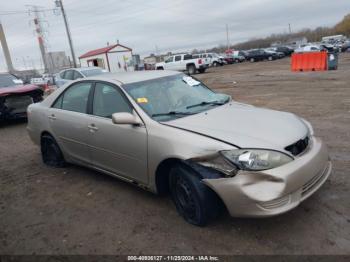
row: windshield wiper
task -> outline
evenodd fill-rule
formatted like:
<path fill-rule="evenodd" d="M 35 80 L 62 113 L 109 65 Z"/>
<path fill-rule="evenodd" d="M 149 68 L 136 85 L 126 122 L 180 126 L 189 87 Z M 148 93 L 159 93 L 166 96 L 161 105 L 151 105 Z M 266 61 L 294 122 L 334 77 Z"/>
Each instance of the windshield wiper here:
<path fill-rule="evenodd" d="M 213 105 L 222 105 L 228 102 L 228 99 L 224 101 L 217 101 L 219 100 L 213 101 L 204 101 L 200 103 L 192 105 L 186 107 L 186 109 L 190 109 L 191 108 L 200 106 Z"/>
<path fill-rule="evenodd" d="M 189 112 L 173 111 L 169 111 L 171 112 L 161 113 L 152 114 L 152 117 L 162 116 L 175 115 L 193 115 L 194 113 Z"/>

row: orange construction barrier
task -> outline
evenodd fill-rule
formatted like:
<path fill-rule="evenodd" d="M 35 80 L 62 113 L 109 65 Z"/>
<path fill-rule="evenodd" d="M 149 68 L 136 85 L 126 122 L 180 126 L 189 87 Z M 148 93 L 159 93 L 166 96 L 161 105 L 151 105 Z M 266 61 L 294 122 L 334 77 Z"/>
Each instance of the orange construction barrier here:
<path fill-rule="evenodd" d="M 327 58 L 328 60 L 327 52 L 310 52 L 306 53 L 294 53 L 292 54 L 291 63 L 291 71 L 297 72 L 298 71 L 323 71 L 327 70 Z"/>

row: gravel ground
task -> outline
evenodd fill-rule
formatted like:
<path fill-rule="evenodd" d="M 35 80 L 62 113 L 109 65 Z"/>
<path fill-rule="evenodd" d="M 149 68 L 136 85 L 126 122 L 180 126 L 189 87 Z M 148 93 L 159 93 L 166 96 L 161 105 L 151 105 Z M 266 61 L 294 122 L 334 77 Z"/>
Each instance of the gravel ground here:
<path fill-rule="evenodd" d="M 22 122 L 13 122 L 0 127 L 0 254 L 204 254 L 350 254 L 350 209 L 349 186 L 350 153 L 350 54 L 341 54 L 338 71 L 295 73 L 289 71 L 289 58 L 271 62 L 245 63 L 232 65 L 211 69 L 206 73 L 198 76 L 210 87 L 231 95 L 238 101 L 264 107 L 293 112 L 307 119 L 313 124 L 316 134 L 324 139 L 329 147 L 334 166 L 334 172 L 322 188 L 297 208 L 287 214 L 267 219 L 245 219 L 231 218 L 225 213 L 216 221 L 204 228 L 189 225 L 178 215 L 169 197 L 159 197 L 116 179 L 82 167 L 72 166 L 62 169 L 49 168 L 42 164 L 39 149 L 33 145 L 26 133 L 26 124 Z"/>

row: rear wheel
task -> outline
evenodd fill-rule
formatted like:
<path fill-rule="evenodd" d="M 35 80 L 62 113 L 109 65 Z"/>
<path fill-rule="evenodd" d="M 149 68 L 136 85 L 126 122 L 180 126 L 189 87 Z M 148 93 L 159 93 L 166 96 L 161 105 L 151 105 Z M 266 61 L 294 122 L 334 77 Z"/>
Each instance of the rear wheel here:
<path fill-rule="evenodd" d="M 189 65 L 187 68 L 189 74 L 192 75 L 196 73 L 196 69 L 195 65 Z"/>
<path fill-rule="evenodd" d="M 255 62 L 255 59 L 254 58 L 250 58 L 250 62 Z"/>
<path fill-rule="evenodd" d="M 271 57 L 270 55 L 268 58 L 269 61 L 272 61 L 273 59 L 272 55 Z"/>
<path fill-rule="evenodd" d="M 217 67 L 219 65 L 218 62 L 214 61 L 213 64 L 214 67 Z"/>
<path fill-rule="evenodd" d="M 179 165 L 171 169 L 169 184 L 172 198 L 178 212 L 188 223 L 199 226 L 204 226 L 212 219 L 218 215 L 221 206 L 218 198 L 212 190 L 201 182 L 200 178 L 185 166 Z"/>
<path fill-rule="evenodd" d="M 66 164 L 62 152 L 54 138 L 50 135 L 47 134 L 42 136 L 41 141 L 41 148 L 42 158 L 44 163 L 49 166 L 56 167 L 64 167 Z"/>

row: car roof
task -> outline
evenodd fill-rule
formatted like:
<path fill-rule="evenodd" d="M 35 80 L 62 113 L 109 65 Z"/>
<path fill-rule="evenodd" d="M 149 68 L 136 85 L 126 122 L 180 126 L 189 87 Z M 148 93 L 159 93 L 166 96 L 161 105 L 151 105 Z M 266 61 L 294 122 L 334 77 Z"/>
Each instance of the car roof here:
<path fill-rule="evenodd" d="M 148 71 L 137 71 L 129 72 L 111 73 L 107 73 L 90 77 L 84 79 L 111 81 L 117 81 L 123 84 L 135 83 L 164 77 L 169 76 L 176 75 L 181 73 L 177 71 L 159 70 L 152 70 Z"/>
<path fill-rule="evenodd" d="M 103 69 L 99 67 L 92 66 L 90 67 L 86 67 L 72 68 L 68 68 L 61 71 L 60 73 L 64 71 L 71 70 L 75 70 L 81 72 L 88 70 L 99 69 L 103 70 Z"/>

